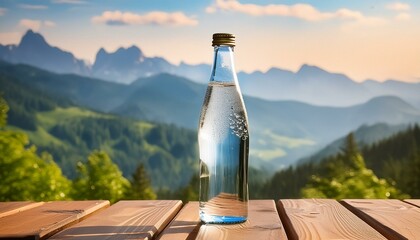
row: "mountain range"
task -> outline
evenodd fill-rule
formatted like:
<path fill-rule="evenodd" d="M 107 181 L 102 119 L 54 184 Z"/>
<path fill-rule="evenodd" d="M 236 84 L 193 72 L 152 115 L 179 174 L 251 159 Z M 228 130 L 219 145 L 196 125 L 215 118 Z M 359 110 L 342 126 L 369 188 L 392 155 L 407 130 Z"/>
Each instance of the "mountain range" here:
<path fill-rule="evenodd" d="M 305 64 L 296 72 L 276 68 L 272 68 L 265 72 L 257 71 L 251 73 L 239 72 L 238 76 L 242 90 L 245 95 L 256 97 L 268 100 L 293 100 L 321 106 L 333 106 L 340 107 L 360 104 L 378 96 L 389 95 L 397 96 L 415 107 L 420 108 L 420 83 L 409 83 L 396 80 L 388 80 L 384 82 L 369 80 L 359 83 L 342 74 L 329 72 L 318 67 Z M 120 83 L 129 84 L 139 79 L 162 73 L 167 73 L 180 76 L 199 83 L 206 83 L 209 77 L 211 66 L 207 64 L 192 65 L 184 63 L 177 65 L 171 63 L 161 57 L 148 57 L 136 46 L 125 48 L 121 47 L 114 52 L 108 52 L 101 47 L 96 56 L 95 61 L 91 66 L 82 60 L 78 59 L 71 53 L 52 46 L 38 33 L 28 30 L 22 38 L 18 45 L 0 45 L 0 60 L 12 63 L 24 63 L 56 73 L 70 73 Z"/>
<path fill-rule="evenodd" d="M 314 152 L 327 144 L 364 124 L 374 124 L 380 122 L 391 124 L 398 124 L 420 122 L 420 111 L 400 98 L 393 96 L 383 96 L 374 98 L 364 103 L 347 107 L 335 107 L 317 106 L 295 101 L 269 101 L 245 95 L 244 100 L 248 111 L 251 139 L 251 165 L 261 168 L 274 170 L 293 163 L 297 160 Z M 4 62 L 0 62 L 0 74 L 11 77 L 23 85 L 49 95 L 67 99 L 75 104 L 99 111 L 145 120 L 168 123 L 191 129 L 197 128 L 200 109 L 207 85 L 197 83 L 182 77 L 169 74 L 160 74 L 138 79 L 129 85 L 117 83 L 71 74 L 57 74 L 26 65 L 17 65 Z"/>
<path fill-rule="evenodd" d="M 48 93 L 33 86 L 26 84 L 10 74 L 2 72 L 0 76 L 0 98 L 5 99 L 9 109 L 7 113 L 7 127 L 0 130 L 11 130 L 25 133 L 30 138 L 30 143 L 27 147 L 31 149 L 36 149 L 39 154 L 50 153 L 54 160 L 61 168 L 64 174 L 71 179 L 76 178 L 78 162 L 82 161 L 91 153 L 96 150 L 103 150 L 109 155 L 126 177 L 130 177 L 141 163 L 146 168 L 155 189 L 175 189 L 187 184 L 198 168 L 197 153 L 196 149 L 197 141 L 195 131 L 170 125 L 148 122 L 126 118 L 113 114 L 108 114 L 77 106 L 65 96 L 59 96 Z"/>
<path fill-rule="evenodd" d="M 274 68 L 264 73 L 260 72 L 256 72 L 249 74 L 239 72 L 238 77 L 241 81 L 242 91 L 248 95 L 273 100 L 295 100 L 310 103 L 315 105 L 332 106 L 348 106 L 365 102 L 374 97 L 386 95 L 391 95 L 398 96 L 414 106 L 420 108 L 420 83 L 410 83 L 393 80 L 388 80 L 384 82 L 380 82 L 373 80 L 368 80 L 360 83 L 354 81 L 344 74 L 332 73 L 326 71 L 318 67 L 305 64 L 295 73 L 290 71 Z"/>
<path fill-rule="evenodd" d="M 403 124 L 391 125 L 383 123 L 376 123 L 378 124 L 367 125 L 363 125 L 353 131 L 354 138 L 359 148 L 363 148 L 370 145 L 377 143 L 382 140 L 390 137 L 396 134 L 409 128 L 408 124 Z M 333 141 L 323 148 L 310 156 L 302 158 L 297 162 L 298 164 L 310 162 L 313 163 L 319 163 L 323 159 L 333 156 L 339 153 L 342 149 L 345 144 L 346 138 L 348 136 L 343 136 Z"/>
<path fill-rule="evenodd" d="M 42 35 L 35 33 L 31 30 L 28 30 L 18 45 L 0 45 L 0 58 L 5 61 L 13 63 L 24 63 L 44 69 L 59 73 L 74 73 L 82 75 L 86 75 L 89 74 L 89 68 L 84 61 L 77 59 L 72 53 L 64 51 L 56 47 L 52 47 L 47 43 Z"/>

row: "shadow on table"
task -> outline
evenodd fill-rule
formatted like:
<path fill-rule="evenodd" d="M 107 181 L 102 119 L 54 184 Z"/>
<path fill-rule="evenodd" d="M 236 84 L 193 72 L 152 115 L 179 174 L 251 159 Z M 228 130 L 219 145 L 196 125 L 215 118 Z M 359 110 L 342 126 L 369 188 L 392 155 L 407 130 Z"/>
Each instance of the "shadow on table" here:
<path fill-rule="evenodd" d="M 152 237 L 156 237 L 155 234 L 157 230 L 155 226 L 82 226 L 80 227 L 75 227 L 64 230 L 53 236 L 49 239 L 63 239 L 70 238 L 86 240 L 97 239 L 105 239 L 109 238 L 116 239 L 141 239 L 145 238 L 148 239 L 152 239 Z"/>
<path fill-rule="evenodd" d="M 170 239 L 174 238 L 174 235 L 185 234 L 187 235 L 185 239 L 187 240 L 191 240 L 195 239 L 201 226 L 201 222 L 193 221 L 183 221 L 175 220 L 177 221 L 173 221 L 169 227 L 167 227 L 157 239 Z"/>

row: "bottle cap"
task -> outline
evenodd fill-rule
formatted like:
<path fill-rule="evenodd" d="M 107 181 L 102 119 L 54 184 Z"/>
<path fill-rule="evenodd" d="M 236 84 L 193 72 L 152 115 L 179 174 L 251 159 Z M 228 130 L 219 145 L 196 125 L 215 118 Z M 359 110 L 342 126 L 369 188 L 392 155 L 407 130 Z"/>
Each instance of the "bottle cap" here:
<path fill-rule="evenodd" d="M 216 33 L 212 35 L 214 36 L 213 37 L 212 46 L 220 45 L 235 46 L 235 35 L 228 33 Z"/>

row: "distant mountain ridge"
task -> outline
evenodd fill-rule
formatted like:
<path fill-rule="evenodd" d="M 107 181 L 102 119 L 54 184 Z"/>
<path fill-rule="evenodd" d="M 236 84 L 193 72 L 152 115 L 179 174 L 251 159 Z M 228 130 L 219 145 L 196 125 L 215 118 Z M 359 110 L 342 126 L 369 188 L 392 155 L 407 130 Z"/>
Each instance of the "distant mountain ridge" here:
<path fill-rule="evenodd" d="M 146 57 L 139 48 L 135 46 L 132 46 L 128 48 L 119 48 L 113 53 L 108 53 L 102 47 L 97 53 L 95 62 L 92 67 L 92 76 L 94 76 L 103 79 L 125 83 L 129 83 L 140 77 L 145 77 L 157 74 L 159 73 L 172 71 L 175 67 L 167 61 L 165 59 L 157 57 L 151 58 Z"/>
<path fill-rule="evenodd" d="M 147 57 L 143 53 L 137 46 L 132 46 L 128 48 L 121 47 L 114 52 L 109 53 L 104 48 L 100 48 L 96 55 L 95 62 L 91 65 L 77 58 L 71 53 L 50 45 L 41 34 L 28 30 L 24 35 L 18 45 L 0 45 L 0 60 L 6 61 L 12 63 L 24 63 L 56 73 L 72 73 L 85 76 L 93 77 L 115 82 L 128 84 L 141 77 L 146 77 L 161 73 L 168 73 L 191 76 L 194 79 L 201 78 L 205 75 L 204 79 L 208 78 L 210 66 L 205 64 L 195 65 L 189 65 L 182 62 L 179 66 L 169 63 L 166 59 L 159 57 Z"/>
<path fill-rule="evenodd" d="M 393 125 L 382 123 L 378 123 L 370 125 L 363 125 L 353 131 L 354 136 L 357 143 L 359 147 L 364 147 L 372 144 L 384 139 L 391 137 L 391 136 L 408 128 L 408 124 L 403 124 Z M 317 152 L 308 157 L 303 158 L 296 162 L 299 164 L 301 164 L 309 162 L 316 163 L 320 162 L 321 160 L 339 153 L 341 149 L 345 142 L 346 136 L 340 138 L 333 141 L 329 144 Z"/>
<path fill-rule="evenodd" d="M 195 131 L 170 125 L 147 122 L 121 117 L 117 115 L 93 111 L 76 105 L 63 96 L 57 99 L 50 91 L 42 90 L 3 72 L 0 72 L 0 96 L 6 100 L 9 107 L 7 120 L 8 128 L 24 132 L 29 136 L 31 143 L 36 145 L 39 153 L 46 151 L 52 155 L 67 177 L 75 179 L 76 175 L 76 164 L 90 154 L 93 150 L 104 149 L 123 172 L 125 176 L 129 177 L 140 163 L 146 167 L 148 173 L 153 176 L 152 183 L 156 190 L 160 188 L 176 189 L 187 184 L 198 168 L 197 153 L 194 147 L 197 143 Z M 41 72 L 32 71 L 33 75 Z M 47 74 L 40 74 L 41 79 Z"/>
<path fill-rule="evenodd" d="M 56 47 L 50 46 L 46 41 L 43 36 L 30 30 L 28 30 L 18 45 L 5 45 L 7 46 L 0 45 L 0 59 L 13 63 L 23 63 L 27 64 L 58 73 L 73 73 L 81 75 L 88 75 L 90 70 L 84 61 L 77 59 L 72 53 L 64 51 Z"/>
<path fill-rule="evenodd" d="M 256 71 L 251 73 L 239 72 L 238 76 L 243 94 L 269 100 L 294 100 L 320 106 L 349 106 L 365 102 L 375 97 L 385 95 L 392 95 L 397 96 L 420 110 L 420 83 L 409 83 L 393 80 L 382 82 L 370 80 L 360 83 L 354 81 L 344 74 L 328 72 L 318 67 L 305 64 L 296 72 L 271 67 L 267 72 Z M 102 79 L 112 82 L 130 84 L 138 79 L 164 73 L 181 76 L 200 83 L 207 83 L 211 70 L 211 66 L 207 64 L 190 65 L 182 62 L 178 65 L 172 64 L 162 57 L 147 57 L 136 45 L 128 48 L 120 48 L 113 52 L 108 52 L 102 48 L 98 51 L 94 64 L 90 65 L 83 61 L 76 58 L 70 53 L 49 45 L 41 35 L 30 30 L 23 36 L 19 45 L 0 45 L 0 59 L 12 63 L 24 63 L 56 73 L 72 73 L 85 76 Z"/>
<path fill-rule="evenodd" d="M 414 106 L 420 109 L 420 83 L 410 83 L 392 80 L 381 82 L 370 80 L 360 83 L 354 81 L 344 74 L 330 73 L 318 67 L 305 64 L 295 73 L 275 68 L 271 69 L 265 73 L 259 72 L 248 74 L 242 72 L 238 74 L 243 92 L 251 96 L 274 100 L 295 100 L 323 106 L 348 106 L 365 102 L 374 97 L 385 95 L 392 95 L 400 97 Z"/>
<path fill-rule="evenodd" d="M 244 100 L 247 107 L 250 125 L 251 141 L 251 165 L 273 170 L 286 166 L 303 157 L 308 155 L 341 136 L 346 134 L 364 124 L 373 124 L 379 122 L 391 124 L 398 124 L 420 122 L 420 111 L 395 96 L 384 96 L 375 98 L 362 104 L 346 107 L 333 107 L 317 106 L 295 101 L 269 101 L 253 97 L 245 96 Z M 102 111 L 144 120 L 159 122 L 170 123 L 191 129 L 197 129 L 199 113 L 207 85 L 193 82 L 183 77 L 167 74 L 161 74 L 139 79 L 130 85 L 120 84 L 69 74 L 55 74 L 25 65 L 16 65 L 0 62 L 0 74 L 13 77 L 29 87 L 39 89 L 47 94 L 56 95 L 68 99 L 78 105 Z"/>

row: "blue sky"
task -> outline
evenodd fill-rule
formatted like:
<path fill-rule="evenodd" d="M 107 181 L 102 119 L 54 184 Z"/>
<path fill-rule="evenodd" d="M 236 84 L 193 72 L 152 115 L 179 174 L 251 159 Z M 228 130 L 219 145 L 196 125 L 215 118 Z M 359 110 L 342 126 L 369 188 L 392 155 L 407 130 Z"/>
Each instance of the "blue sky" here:
<path fill-rule="evenodd" d="M 176 64 L 182 61 L 192 64 L 210 63 L 212 59 L 211 36 L 213 32 L 231 32 L 237 34 L 236 60 L 237 69 L 249 72 L 257 70 L 265 71 L 272 67 L 276 67 L 296 71 L 304 63 L 320 66 L 330 71 L 345 73 L 357 81 L 373 78 L 381 81 L 392 78 L 407 81 L 420 82 L 420 1 L 380 1 L 362 0 L 346 1 L 342 0 L 328 1 L 284 1 L 218 0 L 214 1 L 126 0 L 43 0 L 0 0 L 0 44 L 17 44 L 24 32 L 29 28 L 44 35 L 50 44 L 72 52 L 79 58 L 93 62 L 97 51 L 102 47 L 111 52 L 120 47 L 139 46 L 147 56 L 161 56 Z"/>

